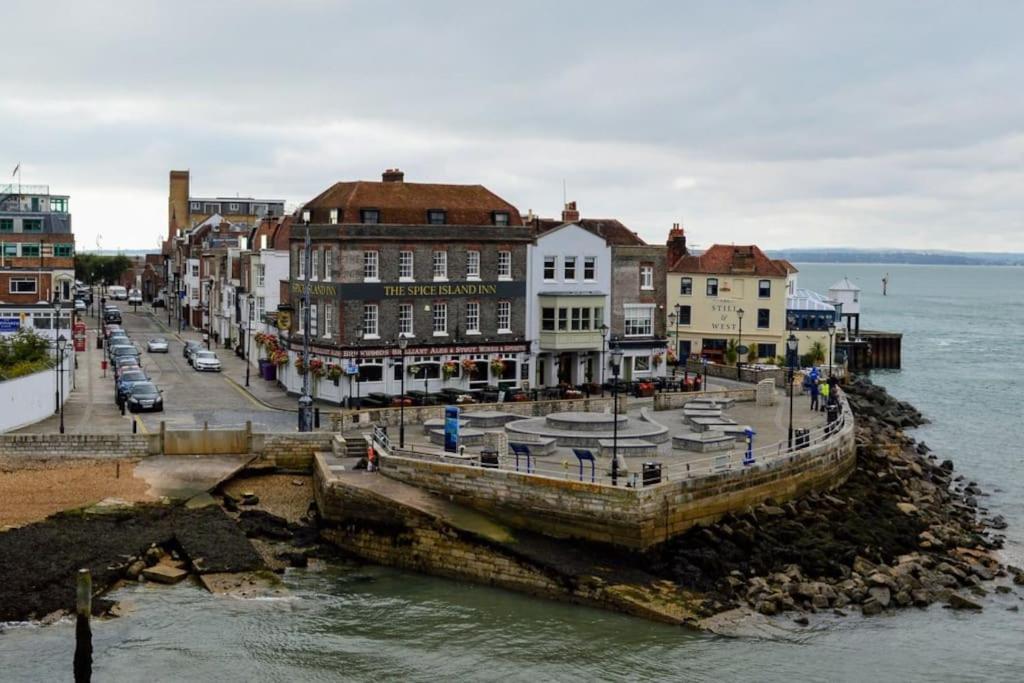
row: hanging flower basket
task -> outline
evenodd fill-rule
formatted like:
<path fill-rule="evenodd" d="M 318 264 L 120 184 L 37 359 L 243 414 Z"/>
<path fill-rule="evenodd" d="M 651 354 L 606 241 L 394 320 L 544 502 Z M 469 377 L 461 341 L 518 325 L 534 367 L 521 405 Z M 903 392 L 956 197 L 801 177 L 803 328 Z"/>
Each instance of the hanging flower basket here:
<path fill-rule="evenodd" d="M 337 382 L 341 377 L 343 373 L 342 368 L 339 364 L 333 363 L 327 364 L 326 373 L 327 377 L 332 381 Z"/>
<path fill-rule="evenodd" d="M 275 365 L 279 367 L 286 366 L 289 362 L 289 356 L 287 352 L 281 349 L 275 349 L 270 355 L 270 361 Z"/>
<path fill-rule="evenodd" d="M 500 375 L 504 373 L 505 367 L 505 361 L 501 359 L 495 359 L 490 362 L 490 369 L 493 375 Z"/>
<path fill-rule="evenodd" d="M 302 356 L 297 356 L 294 362 L 294 366 L 297 372 L 300 376 L 304 376 L 306 374 L 307 370 Z"/>
<path fill-rule="evenodd" d="M 667 351 L 667 357 L 668 363 L 674 365 L 678 365 L 678 359 L 673 349 L 669 348 Z"/>
<path fill-rule="evenodd" d="M 466 358 L 461 361 L 461 365 L 464 371 L 471 376 L 475 375 L 477 371 L 476 361 L 472 360 L 468 358 Z"/>
<path fill-rule="evenodd" d="M 663 359 L 662 353 L 655 353 L 652 359 L 655 367 L 660 366 Z"/>
<path fill-rule="evenodd" d="M 408 374 L 412 376 L 419 376 L 423 369 L 421 365 L 410 365 L 408 369 Z"/>
<path fill-rule="evenodd" d="M 458 364 L 454 361 L 447 361 L 442 366 L 442 374 L 444 379 L 448 380 L 457 374 L 458 370 Z"/>
<path fill-rule="evenodd" d="M 310 361 L 309 368 L 310 373 L 316 380 L 324 377 L 327 371 L 325 364 L 321 359 L 313 359 Z"/>

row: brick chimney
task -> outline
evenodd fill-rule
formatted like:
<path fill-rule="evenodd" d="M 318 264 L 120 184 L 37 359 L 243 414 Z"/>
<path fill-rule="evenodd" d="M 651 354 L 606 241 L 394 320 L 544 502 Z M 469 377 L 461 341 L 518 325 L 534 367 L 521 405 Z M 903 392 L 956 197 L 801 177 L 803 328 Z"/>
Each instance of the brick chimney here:
<path fill-rule="evenodd" d="M 580 217 L 580 213 L 577 209 L 577 205 L 575 201 L 566 203 L 562 212 L 562 223 L 571 223 L 579 221 Z"/>
<path fill-rule="evenodd" d="M 681 257 L 688 255 L 685 233 L 680 223 L 674 223 L 667 240 L 667 247 L 666 264 L 669 268 L 678 261 Z"/>
<path fill-rule="evenodd" d="M 382 175 L 382 182 L 404 182 L 404 172 L 397 168 L 385 170 Z"/>

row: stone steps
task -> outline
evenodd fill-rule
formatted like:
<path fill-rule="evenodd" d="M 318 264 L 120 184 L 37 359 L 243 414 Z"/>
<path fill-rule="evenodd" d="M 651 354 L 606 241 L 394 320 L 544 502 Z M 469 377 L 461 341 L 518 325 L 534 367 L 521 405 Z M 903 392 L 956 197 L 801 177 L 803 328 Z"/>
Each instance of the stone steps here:
<path fill-rule="evenodd" d="M 672 449 L 677 450 L 683 450 L 693 452 L 712 452 L 732 450 L 735 444 L 735 438 L 715 429 L 710 431 L 686 433 L 672 436 Z"/>

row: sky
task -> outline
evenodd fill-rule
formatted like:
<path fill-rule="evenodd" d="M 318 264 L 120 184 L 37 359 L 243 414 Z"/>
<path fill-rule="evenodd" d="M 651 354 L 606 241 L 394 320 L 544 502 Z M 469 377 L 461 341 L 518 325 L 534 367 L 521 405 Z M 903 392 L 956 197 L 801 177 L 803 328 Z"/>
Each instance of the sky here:
<path fill-rule="evenodd" d="M 377 180 L 385 168 L 400 167 L 409 181 L 483 184 L 525 212 L 558 217 L 564 197 L 577 201 L 583 217 L 620 219 L 649 242 L 662 244 L 672 223 L 682 223 L 692 244 L 755 243 L 765 248 L 834 246 L 1024 252 L 1024 40 L 1024 2 L 906 2 L 533 2 L 249 0 L 8 1 L 3 4 L 0 81 L 0 185 L 20 162 L 23 182 L 69 194 L 78 248 L 154 248 L 167 229 L 168 170 L 190 169 L 193 195 L 280 197 L 297 206 L 338 180 Z"/>

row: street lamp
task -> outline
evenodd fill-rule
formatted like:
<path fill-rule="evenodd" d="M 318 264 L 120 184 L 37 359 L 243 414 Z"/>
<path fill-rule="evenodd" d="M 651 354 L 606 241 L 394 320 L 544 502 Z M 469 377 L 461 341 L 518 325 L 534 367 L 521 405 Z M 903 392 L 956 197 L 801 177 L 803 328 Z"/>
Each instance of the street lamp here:
<path fill-rule="evenodd" d="M 61 303 L 56 293 L 54 293 L 54 320 L 53 324 L 55 345 L 55 349 L 57 349 L 57 339 L 60 333 Z M 56 358 L 57 377 L 55 383 L 55 413 L 60 412 L 61 406 L 59 384 L 61 360 L 58 348 L 57 360 Z"/>
<path fill-rule="evenodd" d="M 613 486 L 617 486 L 618 472 L 617 449 L 618 415 L 618 381 L 621 363 L 623 358 L 623 351 L 616 345 L 611 354 L 611 360 L 614 380 L 613 389 L 613 454 L 611 472 Z"/>
<path fill-rule="evenodd" d="M 408 339 L 401 333 L 398 340 L 398 346 L 400 350 L 401 360 L 401 385 L 399 447 L 404 449 L 404 438 L 405 430 L 404 419 L 405 391 L 405 378 L 407 369 L 405 363 L 405 354 L 408 343 Z"/>
<path fill-rule="evenodd" d="M 833 338 L 836 332 L 836 326 L 834 320 L 829 323 L 827 330 L 829 335 L 829 354 L 828 358 L 829 368 L 829 377 L 833 377 Z"/>
<path fill-rule="evenodd" d="M 355 376 L 356 378 L 356 408 L 361 407 L 361 342 L 363 335 L 364 329 L 363 325 L 359 325 L 356 329 L 357 348 L 356 351 L 357 355 L 356 362 L 357 372 Z"/>
<path fill-rule="evenodd" d="M 675 327 L 675 342 L 676 352 L 676 362 L 673 366 L 672 378 L 675 379 L 678 365 L 678 349 L 679 345 L 678 340 L 679 335 L 678 326 L 678 318 L 677 313 L 673 312 L 668 314 L 667 318 L 670 325 Z M 678 303 L 675 308 L 678 310 Z"/>
<path fill-rule="evenodd" d="M 253 322 L 253 310 L 255 298 L 253 294 L 249 293 L 247 297 L 248 309 L 248 321 L 246 333 L 245 346 L 246 376 L 245 385 L 248 389 L 250 385 L 250 362 L 252 339 L 251 333 Z"/>
<path fill-rule="evenodd" d="M 737 380 L 741 380 L 740 369 L 742 362 L 742 324 L 745 311 L 740 307 L 736 312 L 737 315 L 739 328 L 738 333 L 737 356 Z"/>
<path fill-rule="evenodd" d="M 65 431 L 63 404 L 61 400 L 63 392 L 63 360 L 67 342 L 66 338 L 61 333 L 56 340 L 56 345 L 58 352 L 58 407 L 60 416 L 59 433 L 64 435 Z"/>
<path fill-rule="evenodd" d="M 207 350 L 211 349 L 212 326 L 212 318 L 213 314 L 211 298 L 212 288 L 212 280 L 205 280 L 204 287 L 206 291 L 206 314 L 207 318 L 206 343 Z"/>
<path fill-rule="evenodd" d="M 609 327 L 605 324 L 603 322 L 599 329 L 602 339 L 601 366 L 601 396 L 604 397 L 605 373 L 605 352 L 607 339 L 609 331 Z"/>
<path fill-rule="evenodd" d="M 789 450 L 793 450 L 793 411 L 794 379 L 796 355 L 798 343 L 796 336 L 791 332 L 786 342 L 788 362 L 789 406 L 788 443 Z"/>
<path fill-rule="evenodd" d="M 312 262 L 311 243 L 308 220 L 305 220 L 304 257 L 304 276 L 302 302 L 302 317 L 303 341 L 302 354 L 303 366 L 306 371 L 302 376 L 302 394 L 298 400 L 298 431 L 303 432 L 311 432 L 313 427 L 313 400 L 310 394 L 309 359 L 310 323 L 310 274 Z"/>

